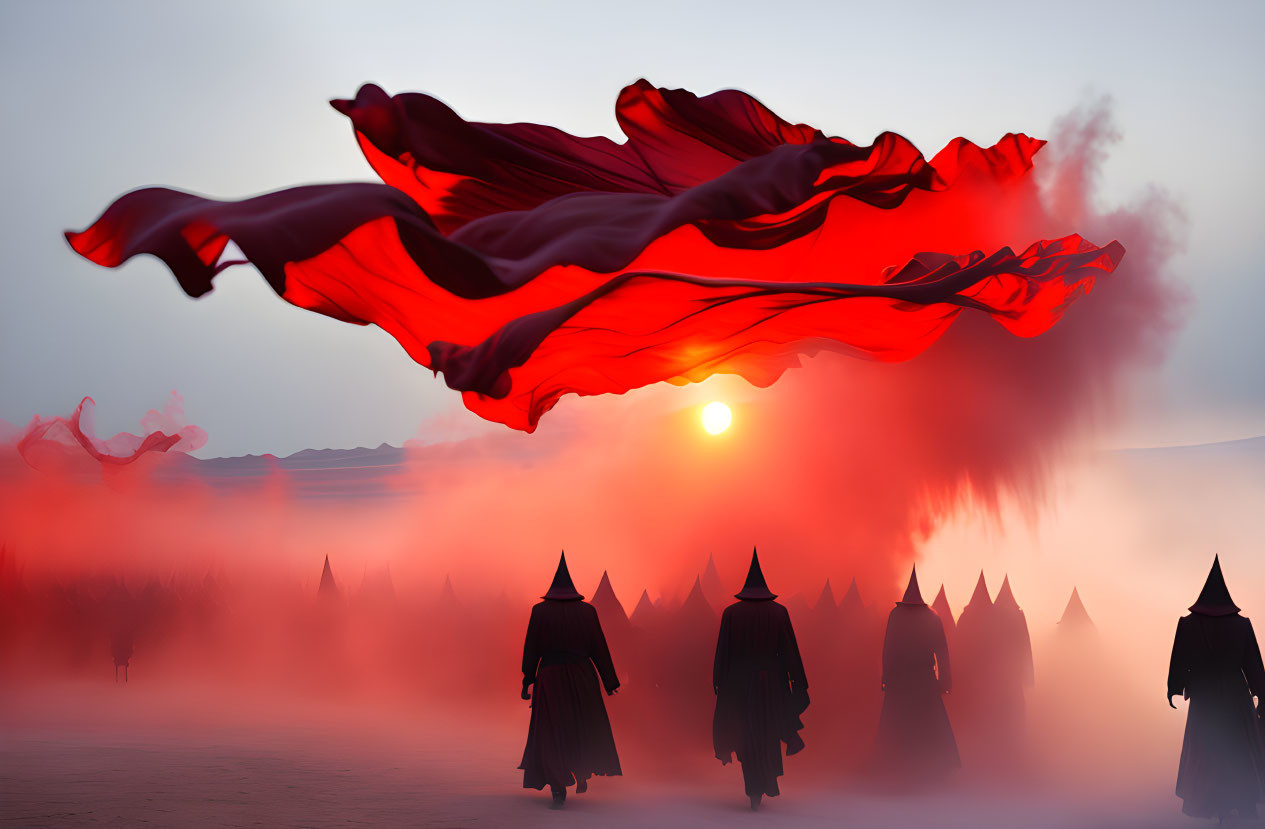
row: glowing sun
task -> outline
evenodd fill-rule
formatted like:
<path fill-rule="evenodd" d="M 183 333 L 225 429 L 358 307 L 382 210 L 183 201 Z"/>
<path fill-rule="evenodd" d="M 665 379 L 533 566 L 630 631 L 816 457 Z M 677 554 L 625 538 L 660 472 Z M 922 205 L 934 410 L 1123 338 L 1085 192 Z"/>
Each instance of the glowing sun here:
<path fill-rule="evenodd" d="M 732 419 L 732 412 L 725 403 L 717 401 L 706 404 L 702 410 L 702 422 L 704 430 L 710 434 L 717 435 L 725 431 L 730 426 Z"/>

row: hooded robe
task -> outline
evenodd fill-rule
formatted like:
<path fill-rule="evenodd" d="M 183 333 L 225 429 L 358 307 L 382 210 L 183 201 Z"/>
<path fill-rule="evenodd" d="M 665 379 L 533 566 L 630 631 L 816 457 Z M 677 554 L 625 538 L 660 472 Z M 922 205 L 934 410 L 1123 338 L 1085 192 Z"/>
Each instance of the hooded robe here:
<path fill-rule="evenodd" d="M 524 697 L 534 683 L 529 732 L 520 768 L 524 771 L 524 788 L 542 789 L 547 785 L 554 789 L 585 783 L 591 775 L 621 775 L 620 764 L 598 680 L 609 696 L 620 686 L 596 610 L 574 589 L 563 555 L 551 589 L 532 609 L 525 641 L 522 667 Z"/>
<path fill-rule="evenodd" d="M 727 764 L 735 754 L 742 767 L 747 795 L 779 795 L 778 779 L 783 773 L 781 742 L 786 742 L 788 757 L 805 747 L 797 731 L 804 728 L 799 716 L 808 706 L 807 680 L 788 611 L 768 589 L 763 576 L 755 553 L 744 590 L 734 595 L 740 600 L 723 611 L 713 669 L 713 683 L 717 698 L 713 724 L 713 741 L 716 758 Z"/>
<path fill-rule="evenodd" d="M 935 777 L 961 765 L 956 742 L 942 698 L 951 688 L 951 666 L 943 624 L 938 614 L 924 603 L 919 590 L 915 570 L 911 576 L 905 595 L 889 614 L 882 657 L 884 696 L 874 754 L 875 768 L 905 775 L 904 783 L 917 783 L 917 777 Z"/>
<path fill-rule="evenodd" d="M 1226 817 L 1236 810 L 1241 818 L 1254 817 L 1265 792 L 1262 780 L 1265 773 L 1260 725 L 1251 697 L 1265 695 L 1265 668 L 1250 620 L 1241 616 L 1231 599 L 1216 558 L 1204 589 L 1189 615 L 1179 618 L 1170 664 L 1168 683 L 1168 697 L 1181 694 L 1190 700 L 1175 792 L 1183 799 L 1183 813 L 1196 817 Z"/>

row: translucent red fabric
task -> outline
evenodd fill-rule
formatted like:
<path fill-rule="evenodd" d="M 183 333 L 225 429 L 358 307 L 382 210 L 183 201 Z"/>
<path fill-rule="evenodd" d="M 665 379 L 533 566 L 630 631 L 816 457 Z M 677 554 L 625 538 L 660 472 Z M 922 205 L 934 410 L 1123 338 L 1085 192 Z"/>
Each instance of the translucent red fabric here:
<path fill-rule="evenodd" d="M 391 97 L 373 84 L 332 105 L 350 119 L 365 155 L 385 184 L 351 183 L 299 187 L 239 201 L 217 201 L 164 188 L 145 188 L 120 197 L 90 228 L 66 237 L 79 254 L 111 268 L 142 252 L 162 258 L 191 297 L 208 292 L 230 239 L 286 301 L 340 320 L 384 327 L 418 363 L 440 372 L 476 414 L 529 432 L 562 395 L 618 393 L 660 381 L 693 382 L 718 372 L 736 373 L 761 386 L 771 383 L 802 354 L 829 347 L 881 360 L 905 360 L 930 345 L 962 310 L 984 311 L 1020 337 L 1041 334 L 1124 255 L 1115 241 L 1100 248 L 1075 235 L 1034 242 L 1020 253 L 996 241 L 1022 229 L 1032 158 L 1044 142 L 1013 133 L 987 149 L 958 138 L 928 162 L 906 138 L 885 132 L 865 147 L 784 121 L 747 94 L 729 90 L 702 97 L 638 82 L 622 91 L 615 109 L 627 142 L 578 137 L 541 125 L 468 123 L 437 99 L 417 93 Z"/>

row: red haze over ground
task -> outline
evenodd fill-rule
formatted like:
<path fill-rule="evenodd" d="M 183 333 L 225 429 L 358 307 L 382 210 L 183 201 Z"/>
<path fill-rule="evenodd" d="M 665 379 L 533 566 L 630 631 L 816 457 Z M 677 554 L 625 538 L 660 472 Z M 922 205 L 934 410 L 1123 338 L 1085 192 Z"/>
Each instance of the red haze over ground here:
<path fill-rule="evenodd" d="M 315 715 L 356 730 L 349 705 L 391 724 L 413 716 L 428 729 L 449 708 L 486 718 L 504 764 L 513 767 L 524 713 L 515 702 L 517 660 L 527 608 L 548 584 L 559 548 L 567 549 L 577 584 L 588 596 L 605 569 L 630 613 L 642 588 L 678 604 L 711 553 L 735 590 L 751 546 L 758 544 L 771 587 L 785 598 L 815 597 L 828 576 L 839 596 L 854 575 L 869 605 L 886 609 L 925 539 L 951 518 L 1019 503 L 1019 512 L 1039 513 L 1059 463 L 1095 425 L 1125 404 L 1130 376 L 1160 358 L 1182 301 L 1163 270 L 1181 230 L 1174 206 L 1156 191 L 1129 206 L 1105 211 L 1095 204 L 1092 182 L 1112 132 L 1106 107 L 1096 104 L 1063 120 L 1038 160 L 1038 181 L 1007 197 L 1004 211 L 976 224 L 991 246 L 1076 232 L 1097 240 L 1120 239 L 1130 251 L 1118 269 L 1041 338 L 1016 339 L 987 318 L 967 316 L 915 361 L 885 365 L 824 353 L 762 392 L 721 377 L 700 389 L 651 388 L 627 396 L 571 401 L 537 434 L 502 433 L 415 446 L 386 469 L 341 469 L 328 480 L 268 457 L 251 462 L 248 473 L 221 481 L 171 446 L 120 466 L 47 446 L 57 430 L 21 429 L 0 452 L 0 525 L 7 554 L 1 577 L 30 591 L 32 615 L 6 619 L 5 683 L 14 695 L 105 672 L 119 578 L 132 598 L 168 596 L 145 611 L 160 627 L 137 626 L 134 677 L 158 710 L 204 704 L 206 723 L 269 718 L 299 697 L 343 704 Z M 91 598 L 96 635 L 68 644 L 59 639 L 58 590 L 67 587 Z M 694 409 L 681 406 L 703 393 L 736 394 L 734 426 L 716 439 L 702 434 Z M 343 595 L 336 608 L 314 602 L 320 563 L 329 554 Z M 191 435 L 175 408 L 143 430 Z M 702 754 L 697 767 L 737 793 L 736 777 Z M 654 772 L 630 745 L 628 775 Z M 956 208 L 994 212 L 992 194 Z M 23 709 L 53 720 L 58 716 L 24 696 Z M 144 731 L 126 713 L 102 718 Z M 169 733 L 197 730 L 177 715 Z M 382 599 L 388 566 L 395 601 Z M 457 602 L 439 590 L 450 574 Z"/>

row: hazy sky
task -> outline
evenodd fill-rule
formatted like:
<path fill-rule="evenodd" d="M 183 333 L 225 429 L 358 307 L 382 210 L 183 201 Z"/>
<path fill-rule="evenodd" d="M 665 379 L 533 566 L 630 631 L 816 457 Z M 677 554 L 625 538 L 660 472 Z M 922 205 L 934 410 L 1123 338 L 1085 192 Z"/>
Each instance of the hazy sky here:
<path fill-rule="evenodd" d="M 690 3 L 432 3 L 412 1 L 330 9 L 314 3 L 193 4 L 10 2 L 0 6 L 0 53 L 9 126 L 1 136 L 4 199 L 0 204 L 0 419 L 23 424 L 34 414 L 66 414 L 84 394 L 97 398 L 99 432 L 135 427 L 142 413 L 179 389 L 190 418 L 210 433 L 207 455 L 399 443 L 425 430 L 432 440 L 469 424 L 459 400 L 381 331 L 346 325 L 290 306 L 272 294 L 254 270 L 237 268 L 220 276 L 215 293 L 195 303 L 156 260 L 145 258 L 112 272 L 73 256 L 60 231 L 87 225 L 116 195 L 142 185 L 163 184 L 220 197 L 240 197 L 305 182 L 373 179 L 345 120 L 325 104 L 371 80 L 394 92 L 425 90 L 477 121 L 542 121 L 581 134 L 617 135 L 612 106 L 619 88 L 639 77 L 704 94 L 726 86 L 747 89 L 783 116 L 862 143 L 886 128 L 903 133 L 930 155 L 957 134 L 988 144 L 1009 130 L 1045 136 L 1055 118 L 1096 95 L 1111 95 L 1120 133 L 1101 187 L 1105 204 L 1126 204 L 1149 186 L 1167 189 L 1187 212 L 1187 246 L 1175 265 L 1191 296 L 1185 326 L 1133 417 L 1111 436 L 1117 444 L 1186 443 L 1265 433 L 1265 327 L 1258 324 L 1265 293 L 1258 257 L 1265 175 L 1259 143 L 1265 132 L 1265 3 Z M 560 408 L 589 405 L 568 397 Z"/>

